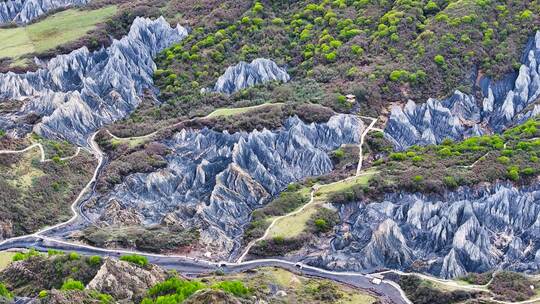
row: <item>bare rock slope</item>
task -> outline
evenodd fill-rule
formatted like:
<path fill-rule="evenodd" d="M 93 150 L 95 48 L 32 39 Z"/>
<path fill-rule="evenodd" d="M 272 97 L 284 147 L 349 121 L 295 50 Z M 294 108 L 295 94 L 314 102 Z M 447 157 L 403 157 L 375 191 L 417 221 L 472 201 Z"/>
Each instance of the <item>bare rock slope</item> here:
<path fill-rule="evenodd" d="M 86 145 L 86 139 L 90 133 L 102 126 L 124 117 L 133 111 L 140 102 L 140 97 L 144 90 L 153 88 L 152 74 L 155 69 L 153 58 L 159 51 L 184 38 L 188 33 L 182 26 L 172 27 L 162 18 L 155 20 L 136 18 L 132 25 L 129 34 L 120 40 L 115 40 L 110 47 L 93 52 L 84 47 L 66 55 L 57 56 L 46 63 L 38 71 L 19 74 L 12 73 L 0 74 L 0 100 L 16 100 L 23 101 L 23 105 L 18 111 L 0 116 L 0 129 L 6 130 L 14 135 L 22 135 L 33 130 L 44 137 L 64 139 L 80 145 Z M 41 117 L 41 121 L 35 125 L 29 124 L 26 118 L 30 115 Z"/>
<path fill-rule="evenodd" d="M 352 115 L 335 115 L 327 123 L 317 124 L 306 124 L 296 117 L 290 118 L 282 129 L 275 132 L 267 130 L 230 134 L 226 132 L 221 133 L 207 129 L 199 130 L 182 130 L 171 139 L 164 142 L 173 152 L 167 157 L 167 168 L 148 174 L 139 173 L 128 176 L 123 183 L 115 187 L 113 191 L 99 198 L 97 206 L 91 211 L 96 219 L 106 210 L 109 204 L 118 203 L 125 209 L 135 210 L 142 216 L 144 225 L 159 224 L 165 220 L 169 221 L 174 220 L 187 228 L 200 228 L 202 245 L 221 258 L 227 258 L 238 246 L 244 225 L 249 222 L 251 211 L 264 205 L 290 183 L 308 176 L 320 175 L 332 171 L 333 165 L 327 153 L 343 144 L 359 142 L 360 133 L 364 126 L 360 119 Z"/>
<path fill-rule="evenodd" d="M 476 100 L 474 96 L 457 91 L 450 97 L 444 100 L 430 99 L 425 103 L 419 105 L 410 100 L 404 107 L 396 106 L 392 108 L 390 117 L 385 130 L 386 136 L 393 141 L 398 148 L 403 149 L 416 144 L 422 145 L 439 143 L 446 138 L 459 139 L 473 135 L 480 135 L 487 132 L 501 132 L 507 127 L 533 116 L 540 114 L 540 105 L 535 103 L 540 94 L 540 78 L 539 74 L 540 64 L 540 31 L 535 36 L 527 45 L 519 72 L 507 75 L 500 80 L 494 81 L 489 78 L 482 78 L 479 82 L 484 100 Z"/>

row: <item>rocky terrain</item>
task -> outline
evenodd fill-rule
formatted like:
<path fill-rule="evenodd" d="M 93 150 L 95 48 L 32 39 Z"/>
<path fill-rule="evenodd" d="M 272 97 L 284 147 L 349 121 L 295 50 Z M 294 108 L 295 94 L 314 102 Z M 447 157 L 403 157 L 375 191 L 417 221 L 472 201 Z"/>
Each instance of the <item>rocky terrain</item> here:
<path fill-rule="evenodd" d="M 6 104 L 17 100 L 24 101 L 21 108 L 0 116 L 0 128 L 13 135 L 22 136 L 31 131 L 48 138 L 63 139 L 82 146 L 87 145 L 86 138 L 91 132 L 104 125 L 124 117 L 135 109 L 140 102 L 140 97 L 145 89 L 152 89 L 152 76 L 155 66 L 152 59 L 159 51 L 175 42 L 182 40 L 188 33 L 182 26 L 172 27 L 162 18 L 155 20 L 136 18 L 128 35 L 120 40 L 115 40 L 110 47 L 92 53 L 85 47 L 66 55 L 60 55 L 47 62 L 38 63 L 43 67 L 35 72 L 28 72 L 24 74 L 15 74 L 11 72 L 0 74 L 0 97 Z M 29 115 L 41 118 L 36 125 L 28 122 Z"/>
<path fill-rule="evenodd" d="M 203 303 L 332 303 L 338 299 L 349 303 L 362 303 L 369 304 L 377 302 L 377 295 L 369 291 L 360 290 L 350 286 L 322 279 L 305 277 L 283 269 L 268 267 L 257 268 L 250 271 L 231 274 L 207 274 L 199 278 L 187 278 L 174 271 L 168 271 L 156 265 L 149 263 L 147 259 L 141 256 L 133 255 L 123 256 L 117 259 L 94 256 L 82 256 L 72 252 L 49 251 L 48 256 L 34 251 L 23 253 L 16 253 L 15 260 L 4 269 L 0 270 L 0 303 L 68 304 L 75 303 Z M 61 273 L 63 277 L 57 277 Z"/>
<path fill-rule="evenodd" d="M 485 272 L 498 267 L 523 272 L 538 272 L 538 258 L 540 254 L 539 240 L 536 235 L 539 225 L 540 200 L 538 186 L 516 188 L 509 184 L 498 184 L 477 189 L 463 188 L 448 194 L 443 198 L 432 197 L 419 194 L 402 193 L 388 194 L 383 201 L 369 204 L 356 203 L 340 206 L 342 222 L 338 227 L 337 235 L 332 241 L 332 249 L 324 253 L 317 262 L 333 269 L 375 270 L 384 268 L 423 271 L 445 278 L 454 278 L 463 276 L 470 272 Z"/>
<path fill-rule="evenodd" d="M 311 176 L 316 176 L 331 171 L 333 167 L 330 157 L 327 153 L 338 148 L 342 144 L 358 142 L 364 124 L 358 117 L 350 115 L 338 115 L 332 117 L 327 123 L 317 124 L 306 124 L 297 118 L 290 118 L 282 129 L 273 132 L 268 130 L 236 133 L 218 132 L 207 129 L 200 131 L 184 130 L 174 135 L 172 139 L 162 142 L 173 151 L 166 157 L 168 163 L 166 168 L 150 174 L 137 173 L 127 177 L 123 183 L 117 186 L 109 193 L 100 197 L 96 206 L 91 212 L 97 216 L 106 211 L 109 204 L 118 202 L 122 207 L 136 213 L 142 219 L 141 224 L 146 225 L 172 221 L 177 222 L 186 228 L 196 227 L 201 230 L 201 242 L 207 249 L 223 258 L 228 258 L 232 251 L 238 248 L 238 239 L 242 234 L 244 225 L 249 222 L 251 211 L 262 206 L 286 187 L 289 183 Z M 112 223 L 113 218 L 107 217 L 100 220 Z"/>
<path fill-rule="evenodd" d="M 536 102 L 540 92 L 539 59 L 540 61 L 540 32 L 538 32 L 526 47 L 523 57 L 523 62 L 518 72 L 504 76 L 499 80 L 493 80 L 488 77 L 478 76 L 478 82 L 483 99 L 478 101 L 474 96 L 457 91 L 450 97 L 444 100 L 430 99 L 425 103 L 420 104 L 410 101 L 403 107 L 397 106 L 392 107 L 391 113 L 385 130 L 386 136 L 394 142 L 397 148 L 403 149 L 415 144 L 425 145 L 439 143 L 446 138 L 459 139 L 473 135 L 479 135 L 484 133 L 499 132 L 512 125 L 539 114 L 540 110 Z"/>
<path fill-rule="evenodd" d="M 8 0 L 0 2 L 0 24 L 14 23 L 19 24 L 25 24 L 30 22 L 49 12 L 70 7 L 86 5 L 91 0 Z"/>
<path fill-rule="evenodd" d="M 263 58 L 256 58 L 251 63 L 241 62 L 234 66 L 229 67 L 222 76 L 219 77 L 216 83 L 211 91 L 230 94 L 255 85 L 265 83 L 271 81 L 277 81 L 286 82 L 290 80 L 290 77 L 285 69 L 279 67 L 274 61 Z"/>

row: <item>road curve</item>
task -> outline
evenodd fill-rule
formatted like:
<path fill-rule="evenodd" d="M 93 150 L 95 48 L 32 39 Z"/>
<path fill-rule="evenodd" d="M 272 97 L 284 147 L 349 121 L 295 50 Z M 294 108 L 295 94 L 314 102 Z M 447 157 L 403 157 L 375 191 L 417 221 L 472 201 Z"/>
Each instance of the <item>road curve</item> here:
<path fill-rule="evenodd" d="M 0 245 L 0 251 L 3 250 L 17 248 L 35 248 L 36 250 L 45 252 L 50 249 L 74 252 L 84 255 L 98 255 L 104 257 L 113 257 L 117 258 L 124 254 L 131 254 L 135 253 L 147 257 L 150 263 L 155 264 L 168 269 L 174 269 L 185 275 L 192 276 L 207 275 L 219 270 L 225 273 L 236 273 L 252 269 L 263 267 L 280 267 L 304 275 L 328 279 L 344 283 L 366 290 L 373 292 L 383 299 L 388 303 L 405 304 L 412 304 L 406 297 L 397 284 L 385 280 L 379 285 L 371 283 L 369 275 L 351 272 L 338 272 L 330 271 L 307 265 L 288 261 L 280 259 L 267 259 L 255 260 L 239 263 L 228 263 L 222 262 L 218 263 L 190 257 L 172 256 L 144 253 L 127 250 L 106 249 L 66 242 L 41 236 L 26 236 Z"/>
<path fill-rule="evenodd" d="M 33 234 L 9 239 L 0 242 L 0 251 L 15 248 L 35 248 L 41 251 L 52 249 L 77 252 L 81 254 L 117 257 L 124 254 L 139 254 L 147 257 L 151 263 L 167 268 L 176 269 L 182 273 L 195 275 L 208 274 L 220 269 L 227 273 L 233 273 L 261 267 L 273 266 L 295 271 L 305 275 L 329 279 L 349 284 L 359 288 L 369 290 L 392 303 L 402 303 L 411 304 L 402 290 L 393 282 L 384 280 L 380 285 L 372 284 L 369 275 L 352 272 L 335 272 L 299 263 L 295 263 L 282 259 L 261 259 L 242 262 L 249 249 L 246 250 L 237 263 L 214 262 L 185 256 L 177 256 L 145 253 L 129 250 L 106 249 L 59 240 L 44 235 L 48 232 L 52 232 L 73 222 L 80 216 L 84 218 L 84 214 L 79 210 L 84 201 L 79 204 L 82 198 L 94 184 L 104 161 L 104 156 L 95 140 L 98 131 L 88 138 L 89 150 L 98 159 L 98 164 L 91 179 L 72 203 L 71 208 L 73 215 L 70 220 L 53 226 L 44 228 Z M 359 168 L 356 175 L 334 183 L 347 181 L 360 175 L 362 158 L 361 145 L 366 134 L 371 130 L 377 119 L 371 118 L 372 122 L 369 126 L 361 135 Z M 42 162 L 45 162 L 45 155 L 41 144 L 35 144 L 22 150 L 16 151 L 0 151 L 0 154 L 21 153 L 38 146 L 41 150 Z M 157 131 L 137 138 L 147 138 L 155 135 Z M 317 187 L 311 191 L 311 203 Z M 80 152 L 79 148 L 73 158 Z M 107 130 L 112 137 L 116 137 Z"/>

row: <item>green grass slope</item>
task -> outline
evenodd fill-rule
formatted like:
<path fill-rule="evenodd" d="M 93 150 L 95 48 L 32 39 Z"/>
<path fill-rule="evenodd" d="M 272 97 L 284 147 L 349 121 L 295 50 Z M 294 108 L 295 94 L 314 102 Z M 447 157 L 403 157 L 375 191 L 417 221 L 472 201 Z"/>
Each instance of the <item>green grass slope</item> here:
<path fill-rule="evenodd" d="M 113 5 L 90 11 L 85 10 L 71 9 L 52 15 L 36 23 L 24 27 L 8 28 L 0 29 L 0 40 L 2 43 L 0 46 L 0 58 L 6 58 L 17 59 L 31 53 L 38 53 L 53 49 L 60 45 L 77 40 L 87 33 L 96 28 L 97 24 L 102 23 L 117 13 L 117 7 Z"/>

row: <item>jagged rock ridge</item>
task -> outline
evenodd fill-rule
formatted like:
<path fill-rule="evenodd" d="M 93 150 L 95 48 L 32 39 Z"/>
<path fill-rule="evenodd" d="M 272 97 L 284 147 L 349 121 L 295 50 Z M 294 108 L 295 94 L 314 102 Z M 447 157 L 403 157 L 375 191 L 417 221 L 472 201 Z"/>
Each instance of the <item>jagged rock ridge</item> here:
<path fill-rule="evenodd" d="M 530 117 L 540 114 L 540 105 L 534 105 L 540 93 L 539 61 L 540 57 L 540 33 L 538 31 L 526 48 L 523 63 L 518 73 L 509 75 L 498 81 L 493 81 L 486 77 L 479 81 L 484 99 L 480 102 L 473 96 L 456 91 L 450 98 L 443 100 L 429 99 L 425 104 L 416 104 L 411 100 L 403 108 L 398 106 L 392 107 L 391 114 L 385 130 L 386 136 L 393 141 L 397 148 L 403 149 L 416 144 L 436 144 L 447 138 L 458 140 L 471 135 L 480 135 L 486 132 L 500 132 L 512 124 L 521 122 Z"/>
<path fill-rule="evenodd" d="M 262 84 L 271 81 L 289 82 L 290 76 L 284 68 L 280 68 L 274 61 L 263 58 L 258 58 L 249 63 L 243 62 L 243 61 L 234 66 L 228 67 L 225 73 L 219 77 L 212 90 L 204 89 L 202 91 L 212 91 L 230 94 L 255 85 Z"/>
<path fill-rule="evenodd" d="M 5 1 L 0 1 L 0 24 L 13 23 L 22 24 L 26 24 L 39 17 L 46 14 L 51 11 L 69 7 L 86 5 L 91 0 L 9 0 Z"/>
<path fill-rule="evenodd" d="M 119 40 L 115 40 L 110 47 L 93 52 L 84 47 L 65 55 L 60 55 L 43 64 L 43 68 L 36 71 L 23 74 L 8 73 L 0 74 L 0 100 L 24 100 L 24 106 L 17 112 L 0 117 L 0 129 L 7 130 L 16 136 L 29 132 L 32 127 L 36 133 L 49 138 L 61 138 L 80 145 L 86 145 L 86 139 L 91 132 L 104 125 L 124 117 L 136 108 L 140 101 L 143 90 L 153 88 L 152 74 L 155 69 L 153 58 L 160 51 L 187 36 L 186 29 L 180 26 L 173 28 L 162 17 L 155 20 L 144 18 L 136 18 L 127 36 Z M 23 118 L 31 114 L 36 114 L 42 118 L 40 122 L 34 126 L 25 123 Z"/>
<path fill-rule="evenodd" d="M 382 202 L 369 204 L 359 203 L 343 205 L 340 210 L 342 221 L 336 236 L 332 241 L 332 248 L 318 257 L 309 259 L 311 263 L 320 264 L 331 269 L 354 270 L 363 271 L 386 268 L 406 270 L 417 260 L 425 263 L 425 269 L 419 269 L 444 278 L 452 278 L 462 276 L 469 272 L 483 272 L 499 267 L 524 272 L 537 272 L 540 268 L 540 186 L 517 188 L 509 184 L 500 183 L 477 190 L 466 188 L 450 193 L 443 199 L 416 194 L 388 194 Z"/>
<path fill-rule="evenodd" d="M 222 258 L 227 258 L 238 245 L 238 238 L 243 234 L 243 226 L 249 222 L 251 211 L 262 206 L 281 191 L 290 183 L 308 176 L 320 175 L 332 171 L 333 165 L 327 153 L 343 144 L 359 142 L 360 133 L 364 126 L 360 119 L 352 115 L 335 115 L 325 124 L 305 124 L 298 117 L 289 118 L 281 130 L 273 132 L 267 130 L 230 134 L 226 132 L 221 133 L 207 129 L 199 131 L 185 129 L 175 135 L 172 139 L 162 142 L 173 151 L 167 158 L 168 164 L 167 168 L 148 174 L 139 173 L 128 176 L 125 181 L 103 197 L 98 199 L 97 207 L 90 212 L 97 218 L 110 203 L 118 202 L 126 209 L 136 210 L 143 217 L 143 224 L 148 225 L 174 220 L 187 228 L 196 227 L 201 230 L 201 241 L 207 250 L 215 253 Z"/>

